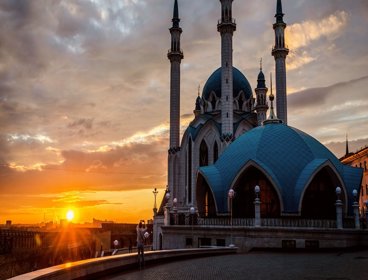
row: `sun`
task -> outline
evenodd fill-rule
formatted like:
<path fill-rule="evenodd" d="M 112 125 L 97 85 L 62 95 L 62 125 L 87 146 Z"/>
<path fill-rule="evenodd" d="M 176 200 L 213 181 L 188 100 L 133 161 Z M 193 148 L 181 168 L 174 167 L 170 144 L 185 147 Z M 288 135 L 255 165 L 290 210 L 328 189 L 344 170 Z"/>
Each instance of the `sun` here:
<path fill-rule="evenodd" d="M 74 217 L 74 211 L 72 210 L 68 210 L 66 214 L 66 218 L 68 221 L 72 221 Z"/>

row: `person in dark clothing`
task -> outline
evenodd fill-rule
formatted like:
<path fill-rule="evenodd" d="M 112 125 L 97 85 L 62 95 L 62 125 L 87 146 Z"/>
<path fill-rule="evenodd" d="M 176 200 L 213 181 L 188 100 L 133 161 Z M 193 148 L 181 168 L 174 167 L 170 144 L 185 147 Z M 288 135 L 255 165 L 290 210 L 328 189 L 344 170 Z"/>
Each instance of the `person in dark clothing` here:
<path fill-rule="evenodd" d="M 137 234 L 137 242 L 138 258 L 138 262 L 140 270 L 143 266 L 144 268 L 144 238 L 145 240 L 144 233 L 145 233 L 147 229 L 144 224 L 144 222 L 142 219 L 137 226 L 136 228 Z"/>

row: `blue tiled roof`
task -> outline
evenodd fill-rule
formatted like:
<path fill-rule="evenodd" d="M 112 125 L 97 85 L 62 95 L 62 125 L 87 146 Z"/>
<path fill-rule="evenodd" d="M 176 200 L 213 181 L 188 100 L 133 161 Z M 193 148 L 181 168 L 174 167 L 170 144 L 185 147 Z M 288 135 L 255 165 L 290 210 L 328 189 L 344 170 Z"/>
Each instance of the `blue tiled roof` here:
<path fill-rule="evenodd" d="M 359 189 L 362 176 L 362 170 L 344 165 L 324 146 L 314 138 L 295 128 L 282 124 L 269 124 L 264 126 L 255 128 L 241 136 L 229 146 L 214 165 L 200 168 L 200 171 L 207 181 L 214 194 L 218 212 L 227 212 L 227 192 L 234 182 L 235 179 L 244 166 L 251 162 L 256 165 L 266 173 L 280 193 L 285 213 L 297 213 L 299 204 L 303 191 L 312 175 L 318 168 L 327 163 L 338 173 L 344 182 L 347 192 L 349 201 L 353 201 L 351 193 L 354 188 Z"/>
<path fill-rule="evenodd" d="M 247 99 L 248 99 L 253 95 L 251 87 L 247 79 L 246 78 L 237 68 L 233 67 L 233 95 L 234 97 L 238 95 L 241 90 L 243 90 Z M 211 92 L 213 91 L 215 92 L 217 97 L 221 99 L 221 68 L 218 68 L 209 78 L 206 83 L 203 89 L 202 95 L 203 99 L 204 97 L 207 101 L 209 97 Z"/>

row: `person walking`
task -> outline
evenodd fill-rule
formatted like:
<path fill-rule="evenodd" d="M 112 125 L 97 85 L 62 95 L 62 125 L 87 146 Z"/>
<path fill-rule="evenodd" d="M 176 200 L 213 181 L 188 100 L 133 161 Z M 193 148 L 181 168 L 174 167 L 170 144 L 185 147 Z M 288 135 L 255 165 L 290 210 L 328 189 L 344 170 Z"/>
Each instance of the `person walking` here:
<path fill-rule="evenodd" d="M 144 268 L 144 238 L 145 240 L 144 233 L 146 232 L 147 228 L 146 228 L 144 220 L 141 220 L 137 226 L 136 228 L 137 234 L 137 242 L 138 258 L 138 262 L 140 270 L 143 266 Z"/>

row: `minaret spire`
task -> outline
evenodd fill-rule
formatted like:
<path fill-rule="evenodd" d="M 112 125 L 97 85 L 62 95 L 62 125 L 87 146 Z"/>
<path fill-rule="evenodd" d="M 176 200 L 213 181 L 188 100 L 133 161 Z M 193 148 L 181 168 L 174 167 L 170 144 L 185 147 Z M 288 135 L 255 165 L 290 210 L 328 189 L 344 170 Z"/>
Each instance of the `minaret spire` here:
<path fill-rule="evenodd" d="M 179 1 L 175 0 L 174 6 L 173 17 L 173 27 L 179 27 L 179 21 L 180 23 L 179 15 L 178 2 Z"/>
<path fill-rule="evenodd" d="M 284 15 L 282 9 L 282 4 L 281 0 L 277 0 L 276 14 L 275 16 L 277 20 L 277 23 L 283 23 L 283 17 Z"/>
<path fill-rule="evenodd" d="M 268 109 L 268 107 L 266 99 L 268 88 L 266 87 L 264 73 L 263 75 L 262 68 L 262 57 L 260 60 L 260 71 L 258 75 L 257 82 L 257 88 L 255 88 L 256 96 L 256 101 L 257 101 L 255 109 L 257 113 L 257 116 L 258 126 L 261 126 L 264 120 L 265 122 L 266 118 L 266 114 Z"/>
<path fill-rule="evenodd" d="M 281 0 L 277 0 L 277 4 L 275 17 L 277 22 L 273 24 L 273 28 L 275 32 L 275 44 L 272 50 L 272 54 L 275 59 L 276 87 L 276 106 L 277 114 L 278 118 L 282 120 L 287 125 L 287 96 L 286 73 L 286 56 L 288 55 L 289 51 L 285 44 L 285 38 L 284 34 L 285 32 L 286 24 L 283 20 L 284 15 L 282 9 L 282 4 Z"/>
<path fill-rule="evenodd" d="M 350 154 L 349 153 L 349 146 L 348 139 L 348 135 L 346 132 L 346 155 Z"/>
<path fill-rule="evenodd" d="M 233 0 L 220 0 L 221 4 L 221 18 L 218 23 L 217 28 L 221 35 L 221 114 L 222 132 L 221 139 L 227 144 L 233 140 L 233 34 L 236 29 L 235 21 L 232 17 L 232 4 Z"/>

